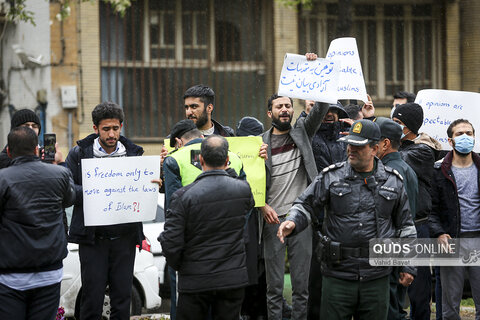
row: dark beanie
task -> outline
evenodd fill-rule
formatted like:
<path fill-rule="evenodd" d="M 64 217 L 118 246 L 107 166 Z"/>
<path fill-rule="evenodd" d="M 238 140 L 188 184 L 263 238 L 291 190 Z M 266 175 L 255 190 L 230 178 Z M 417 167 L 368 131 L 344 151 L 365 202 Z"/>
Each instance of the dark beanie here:
<path fill-rule="evenodd" d="M 13 115 L 11 119 L 11 129 L 18 127 L 23 124 L 27 122 L 33 122 L 39 125 L 39 133 L 41 130 L 41 123 L 39 118 L 35 112 L 29 109 L 23 109 L 16 111 Z"/>
<path fill-rule="evenodd" d="M 176 123 L 173 128 L 170 135 L 170 147 L 175 147 L 176 142 L 176 138 L 180 138 L 186 133 L 197 128 L 195 124 L 192 120 L 188 119 L 184 119 Z"/>
<path fill-rule="evenodd" d="M 264 127 L 262 123 L 257 119 L 253 117 L 248 116 L 243 118 L 238 122 L 236 131 L 236 135 L 239 136 L 248 136 L 250 135 L 257 136 L 263 133 L 264 129 Z"/>
<path fill-rule="evenodd" d="M 418 134 L 418 130 L 419 130 L 423 123 L 423 116 L 424 116 L 422 107 L 416 103 L 406 103 L 396 107 L 394 112 L 391 118 L 397 118 L 405 124 L 405 126 L 415 134 Z"/>

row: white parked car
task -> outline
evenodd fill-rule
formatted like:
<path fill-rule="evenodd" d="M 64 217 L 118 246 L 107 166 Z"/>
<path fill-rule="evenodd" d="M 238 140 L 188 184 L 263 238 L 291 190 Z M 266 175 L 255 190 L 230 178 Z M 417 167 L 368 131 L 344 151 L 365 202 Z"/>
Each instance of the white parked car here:
<path fill-rule="evenodd" d="M 160 233 L 163 232 L 165 220 L 164 205 L 164 193 L 159 193 L 158 201 L 157 206 L 156 218 L 151 221 L 147 221 L 143 223 L 143 231 L 146 237 L 150 239 L 151 245 L 151 251 L 154 257 L 154 262 L 157 267 L 159 271 L 159 279 L 158 279 L 160 290 L 160 296 L 163 298 L 170 299 L 170 294 L 169 279 L 168 270 L 165 257 L 163 255 L 161 245 L 157 239 Z"/>
<path fill-rule="evenodd" d="M 148 309 L 154 309 L 160 307 L 162 301 L 159 295 L 158 276 L 158 270 L 154 263 L 154 259 L 151 251 L 149 238 L 143 241 L 142 251 L 137 250 L 134 266 L 134 276 L 132 289 L 131 306 L 131 315 L 140 315 L 142 312 L 142 308 Z M 69 243 L 68 246 L 69 253 L 63 261 L 63 278 L 61 284 L 60 306 L 65 309 L 65 317 L 75 317 L 79 319 L 80 304 L 81 296 L 81 281 L 80 264 L 77 244 Z M 108 293 L 108 289 L 106 290 L 103 314 L 103 319 L 109 319 L 110 311 L 110 306 Z M 71 217 L 71 210 L 67 209 L 67 216 Z"/>

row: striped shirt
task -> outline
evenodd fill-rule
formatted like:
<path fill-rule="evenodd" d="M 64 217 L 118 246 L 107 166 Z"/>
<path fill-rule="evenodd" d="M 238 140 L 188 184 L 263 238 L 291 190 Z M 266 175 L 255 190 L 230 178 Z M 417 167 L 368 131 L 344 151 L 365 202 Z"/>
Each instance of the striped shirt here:
<path fill-rule="evenodd" d="M 308 184 L 307 173 L 303 164 L 303 159 L 300 151 L 297 147 L 288 133 L 287 134 L 277 135 L 272 134 L 271 139 L 272 170 L 271 175 L 271 186 L 269 190 L 267 202 L 277 213 L 280 217 L 286 214 L 296 199 L 306 188 Z"/>

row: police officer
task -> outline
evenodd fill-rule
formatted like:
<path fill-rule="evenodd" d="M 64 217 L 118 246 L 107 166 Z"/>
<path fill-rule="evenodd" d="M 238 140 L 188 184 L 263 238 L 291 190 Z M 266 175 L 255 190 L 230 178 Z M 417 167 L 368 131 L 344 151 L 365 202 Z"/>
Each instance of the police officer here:
<path fill-rule="evenodd" d="M 321 252 L 323 280 L 322 293 L 321 312 L 321 319 L 350 319 L 354 314 L 360 319 L 374 319 L 383 320 L 387 318 L 389 303 L 389 276 L 392 267 L 375 267 L 368 264 L 368 243 L 371 238 L 416 238 L 416 233 L 410 213 L 407 197 L 400 174 L 395 170 L 385 166 L 376 157 L 380 135 L 379 127 L 373 122 L 368 120 L 358 120 L 352 126 L 348 135 L 339 139 L 347 144 L 348 161 L 335 164 L 324 169 L 313 182 L 295 202 L 286 220 L 281 225 L 277 234 L 282 242 L 285 236 L 302 231 L 313 220 L 317 219 L 322 226 Z M 409 285 L 413 279 L 413 267 L 404 267 L 400 273 L 400 283 Z"/>

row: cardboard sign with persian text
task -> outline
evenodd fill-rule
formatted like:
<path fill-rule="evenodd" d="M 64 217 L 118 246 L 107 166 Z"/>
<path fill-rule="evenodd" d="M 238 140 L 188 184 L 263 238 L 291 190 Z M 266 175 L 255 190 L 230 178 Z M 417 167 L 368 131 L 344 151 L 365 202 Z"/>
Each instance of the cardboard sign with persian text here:
<path fill-rule="evenodd" d="M 331 103 L 337 103 L 337 90 L 340 68 L 340 64 L 333 61 L 319 58 L 313 61 L 308 61 L 304 55 L 286 53 L 279 83 L 278 95 L 287 97 Z"/>

